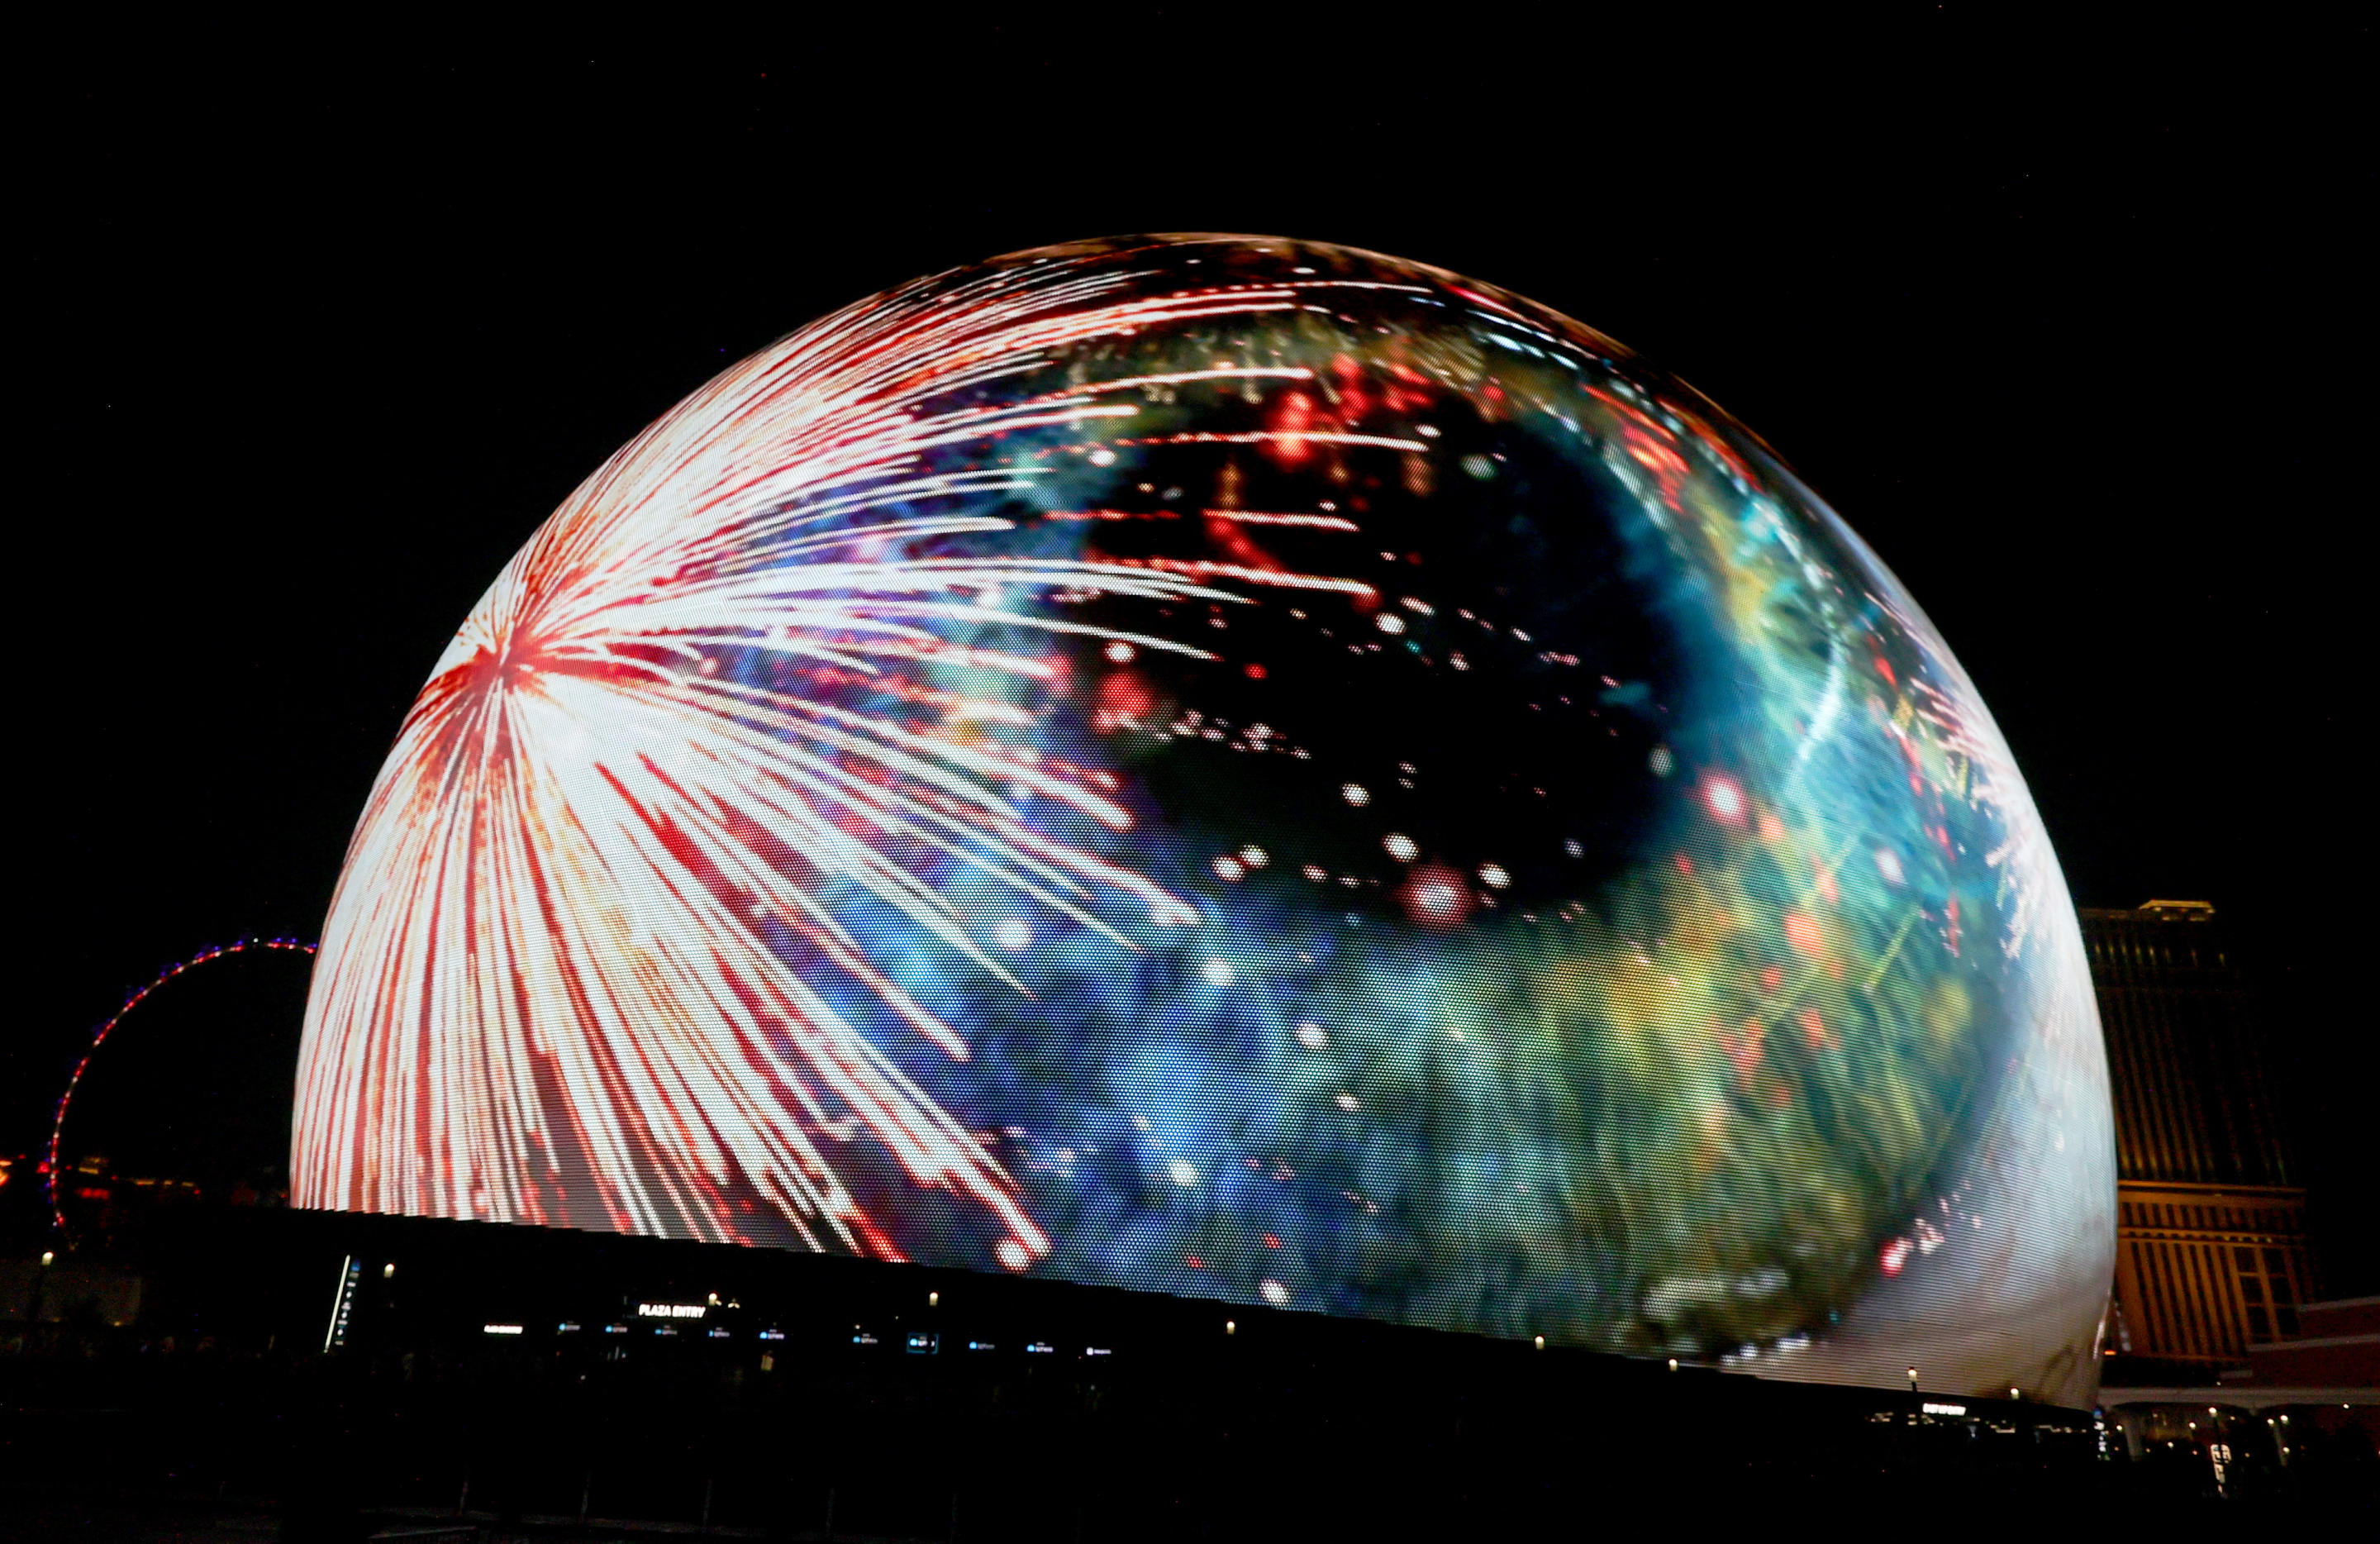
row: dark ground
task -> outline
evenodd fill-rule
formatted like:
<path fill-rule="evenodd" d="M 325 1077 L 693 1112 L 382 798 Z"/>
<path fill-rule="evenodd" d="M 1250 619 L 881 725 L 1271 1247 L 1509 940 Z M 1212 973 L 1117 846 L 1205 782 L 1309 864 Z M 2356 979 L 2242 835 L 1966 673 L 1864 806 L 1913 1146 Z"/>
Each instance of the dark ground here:
<path fill-rule="evenodd" d="M 294 1542 L 444 1526 L 579 1538 L 577 1519 L 631 1519 L 646 1534 L 732 1528 L 786 1538 L 839 1537 L 949 1538 L 977 1539 L 1555 1537 L 1593 1517 L 1658 1507 L 1707 1525 L 1759 1526 L 1801 1514 L 1923 1516 L 1950 1506 L 1996 1519 L 2127 1520 L 2201 1511 L 2214 1501 L 2212 1472 L 2197 1448 L 2139 1465 L 2107 1457 L 2088 1413 L 1958 1396 L 1959 1416 L 1925 1415 L 1909 1392 L 1827 1388 L 1285 1312 L 774 1252 L 467 1223 L 201 1208 L 151 1238 L 144 1326 L 115 1331 L 88 1320 L 0 1329 L 0 1528 L 41 1538 L 55 1519 L 94 1539 L 171 1538 L 173 1529 L 247 1530 L 275 1518 Z M 2257 1523 L 2380 1501 L 2369 1438 L 2351 1429 L 2329 1441 L 2303 1419 L 2290 1468 L 2257 1447 L 2261 1421 L 2237 1419 L 2228 1520 Z M 349 1257 L 365 1261 L 344 1345 L 322 1353 L 330 1287 Z M 707 1303 L 706 1333 L 662 1337 L 638 1302 Z M 491 1320 L 522 1324 L 520 1336 L 485 1334 Z"/>

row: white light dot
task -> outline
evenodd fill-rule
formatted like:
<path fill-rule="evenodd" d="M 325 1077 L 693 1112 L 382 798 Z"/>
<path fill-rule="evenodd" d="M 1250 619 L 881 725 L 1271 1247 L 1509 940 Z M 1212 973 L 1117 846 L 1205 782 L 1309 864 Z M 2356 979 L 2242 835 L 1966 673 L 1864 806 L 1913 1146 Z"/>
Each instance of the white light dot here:
<path fill-rule="evenodd" d="M 1001 1241 L 995 1251 L 997 1258 L 1003 1267 L 1012 1270 L 1023 1270 L 1031 1264 L 1031 1253 L 1019 1240 L 1008 1238 Z"/>
<path fill-rule="evenodd" d="M 1381 632 L 1393 636 L 1402 634 L 1406 629 L 1406 624 L 1401 616 L 1391 613 L 1382 613 L 1376 617 L 1376 625 Z"/>
<path fill-rule="evenodd" d="M 1266 1303 L 1276 1307 L 1285 1306 L 1290 1300 L 1289 1289 L 1276 1280 L 1267 1279 L 1260 1282 L 1258 1291 Z"/>
<path fill-rule="evenodd" d="M 1360 1100 L 1351 1093 L 1342 1091 L 1334 1097 L 1334 1103 L 1343 1112 L 1351 1113 L 1355 1112 L 1361 1109 Z"/>
<path fill-rule="evenodd" d="M 1318 882 L 1325 881 L 1328 877 L 1327 871 L 1319 866 L 1308 864 L 1303 867 L 1302 872 L 1308 881 Z"/>
<path fill-rule="evenodd" d="M 1722 821 L 1732 822 L 1742 820 L 1744 810 L 1744 796 L 1740 787 L 1729 779 L 1715 776 L 1708 780 L 1704 790 L 1706 801 L 1712 814 Z"/>
<path fill-rule="evenodd" d="M 1477 871 L 1482 881 L 1492 888 L 1505 888 L 1511 884 L 1510 873 L 1500 866 L 1492 862 L 1481 865 Z"/>
<path fill-rule="evenodd" d="M 1192 1163 L 1184 1160 L 1175 1159 L 1168 1163 L 1168 1173 L 1173 1183 L 1182 1187 L 1192 1187 L 1199 1182 L 1199 1173 Z"/>
<path fill-rule="evenodd" d="M 1295 1030 L 1295 1036 L 1300 1044 L 1310 1051 L 1321 1051 L 1329 1044 L 1328 1032 L 1316 1023 L 1305 1022 L 1298 1025 Z"/>
<path fill-rule="evenodd" d="M 1133 645 L 1122 640 L 1115 640 L 1107 645 L 1104 652 L 1107 659 L 1117 663 L 1127 663 L 1135 657 L 1135 651 Z"/>
<path fill-rule="evenodd" d="M 1367 790 L 1359 784 L 1349 783 L 1342 785 L 1341 791 L 1342 798 L 1352 807 L 1362 808 L 1370 802 L 1370 796 Z"/>
<path fill-rule="evenodd" d="M 1450 922 L 1460 918 L 1463 906 L 1463 893 L 1444 878 L 1423 870 L 1425 878 L 1411 887 L 1407 899 L 1409 907 L 1418 915 L 1435 922 Z"/>
<path fill-rule="evenodd" d="M 1243 876 L 1245 867 L 1239 860 L 1230 855 L 1220 855 L 1212 859 L 1210 867 L 1218 877 L 1228 881 L 1235 881 Z"/>
<path fill-rule="evenodd" d="M 1400 861 L 1410 862 L 1418 856 L 1418 847 L 1409 837 L 1400 833 L 1391 833 L 1383 838 L 1383 847 L 1392 857 Z"/>
<path fill-rule="evenodd" d="M 1250 845 L 1241 848 L 1238 856 L 1241 862 L 1250 869 L 1263 869 L 1269 863 L 1269 855 L 1260 846 Z"/>
<path fill-rule="evenodd" d="M 1091 452 L 1087 458 L 1092 465 L 1101 467 L 1112 466 L 1118 457 L 1112 450 L 1102 447 Z"/>
<path fill-rule="evenodd" d="M 1898 885 L 1903 882 L 1904 875 L 1901 864 L 1896 854 L 1888 848 L 1878 848 L 1875 855 L 1875 862 L 1881 876 L 1890 884 Z"/>
<path fill-rule="evenodd" d="M 1220 988 L 1231 985 L 1235 978 L 1235 972 L 1230 963 L 1220 958 L 1210 958 L 1204 964 L 1202 975 L 1209 985 Z"/>
<path fill-rule="evenodd" d="M 1648 767 L 1656 776 L 1667 777 L 1674 768 L 1674 755 L 1667 746 L 1656 746 L 1648 755 Z"/>
<path fill-rule="evenodd" d="M 1022 920 L 1009 919 L 1002 922 L 995 928 L 994 937 L 1000 948 L 1012 953 L 1020 952 L 1029 947 L 1032 942 L 1032 933 L 1028 925 Z"/>

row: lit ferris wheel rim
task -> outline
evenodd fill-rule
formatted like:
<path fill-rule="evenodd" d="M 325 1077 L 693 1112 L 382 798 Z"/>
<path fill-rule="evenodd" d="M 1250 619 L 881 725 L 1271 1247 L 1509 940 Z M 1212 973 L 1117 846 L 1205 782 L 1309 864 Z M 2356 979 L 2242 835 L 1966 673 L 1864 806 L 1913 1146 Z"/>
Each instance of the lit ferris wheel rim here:
<path fill-rule="evenodd" d="M 319 946 L 314 942 L 288 937 L 248 937 L 222 945 L 211 946 L 167 965 L 145 984 L 128 993 L 117 1009 L 95 1028 L 88 1046 L 75 1065 L 55 1109 L 52 1131 L 41 1170 L 54 1225 L 63 1236 L 68 1233 L 60 1200 L 58 1184 L 64 1125 L 79 1084 L 101 1046 L 120 1023 L 162 986 L 189 971 L 225 957 L 251 952 L 278 951 L 313 955 Z"/>

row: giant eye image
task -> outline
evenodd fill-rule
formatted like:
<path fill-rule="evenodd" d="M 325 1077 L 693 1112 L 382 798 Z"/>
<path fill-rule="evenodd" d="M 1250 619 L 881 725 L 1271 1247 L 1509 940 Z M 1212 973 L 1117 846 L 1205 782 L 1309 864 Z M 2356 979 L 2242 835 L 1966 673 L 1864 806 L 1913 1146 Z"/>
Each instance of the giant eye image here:
<path fill-rule="evenodd" d="M 1756 438 L 1692 390 L 1576 322 L 1489 286 L 1377 254 L 1286 240 L 1183 235 L 1103 240 L 1008 256 L 889 291 L 809 325 L 719 375 L 598 468 L 505 567 L 430 673 L 355 832 L 315 970 L 299 1064 L 292 1196 L 302 1206 L 653 1234 L 967 1268 L 1725 1365 L 1790 1379 L 1990 1390 L 2088 1405 L 2111 1263 L 2114 1164 L 2104 1055 L 2073 909 L 2033 801 L 1983 703 L 1923 612 L 1860 540 Z"/>

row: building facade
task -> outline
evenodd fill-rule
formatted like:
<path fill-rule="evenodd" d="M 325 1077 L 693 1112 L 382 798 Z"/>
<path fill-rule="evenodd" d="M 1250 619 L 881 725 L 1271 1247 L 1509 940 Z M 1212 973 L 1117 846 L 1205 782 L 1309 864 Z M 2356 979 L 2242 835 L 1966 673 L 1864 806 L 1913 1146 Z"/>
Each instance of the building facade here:
<path fill-rule="evenodd" d="M 2133 1356 L 2228 1367 L 2245 1364 L 2251 1345 L 2297 1334 L 2299 1306 L 2317 1295 L 2305 1228 L 2305 1195 L 2286 1139 L 2255 996 L 2228 956 L 2210 904 L 2154 900 L 2135 910 L 2084 909 L 2081 916 L 2109 1057 L 2119 1156 L 2119 1250 L 2107 1347 Z"/>

